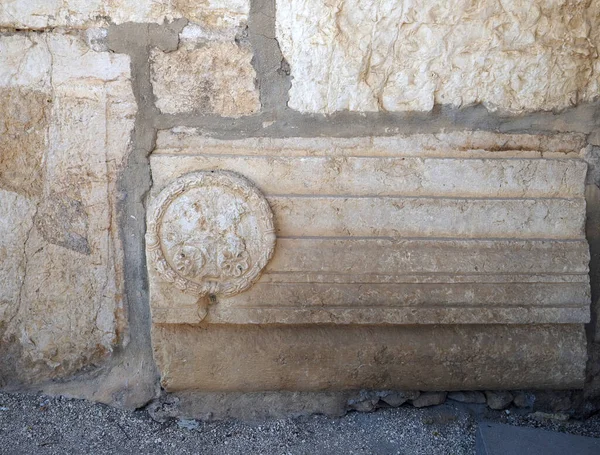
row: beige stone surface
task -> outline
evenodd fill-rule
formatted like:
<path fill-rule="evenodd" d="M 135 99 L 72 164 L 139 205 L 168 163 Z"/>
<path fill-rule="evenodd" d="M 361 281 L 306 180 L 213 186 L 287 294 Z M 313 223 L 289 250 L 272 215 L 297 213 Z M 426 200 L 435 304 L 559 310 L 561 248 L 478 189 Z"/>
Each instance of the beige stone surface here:
<path fill-rule="evenodd" d="M 43 179 L 43 160 L 48 138 L 48 125 L 50 114 L 51 100 L 49 96 L 41 91 L 18 87 L 0 88 L 0 122 L 0 188 L 16 192 L 28 196 L 36 196 L 41 194 Z"/>
<path fill-rule="evenodd" d="M 252 54 L 250 50 L 231 41 L 206 44 L 196 47 L 192 44 L 182 45 L 177 51 L 166 53 L 156 49 L 151 52 L 152 82 L 157 107 L 164 113 L 172 114 L 190 112 L 219 114 L 228 117 L 236 117 L 253 114 L 260 110 L 259 95 L 255 80 L 256 74 L 251 64 Z"/>
<path fill-rule="evenodd" d="M 3 310 L 0 314 L 2 329 L 0 383 L 4 385 L 64 377 L 103 361 L 124 334 L 125 324 L 123 305 L 122 269 L 115 209 L 117 172 L 122 166 L 130 139 L 136 107 L 130 84 L 128 56 L 91 52 L 80 37 L 55 33 L 8 35 L 0 39 L 0 46 L 11 51 L 0 54 L 0 91 L 10 94 L 2 101 L 12 109 L 1 110 L 0 124 L 8 134 L 3 134 L 0 180 L 2 199 L 10 208 L 10 223 L 1 225 L 3 241 L 11 243 L 2 247 Z M 14 109 L 18 103 L 24 104 L 21 109 Z"/>
<path fill-rule="evenodd" d="M 541 238 L 559 238 L 574 239 L 584 237 L 585 203 L 583 199 L 511 199 L 507 200 L 489 199 L 448 199 L 428 197 L 419 198 L 357 197 L 326 197 L 318 195 L 310 198 L 287 196 L 269 197 L 277 222 L 277 235 L 286 237 L 293 236 L 314 236 L 419 237 L 463 237 L 484 238 L 488 237 Z"/>
<path fill-rule="evenodd" d="M 526 134 L 506 134 L 483 131 L 460 131 L 447 133 L 399 135 L 376 137 L 318 138 L 252 138 L 233 140 L 214 139 L 203 135 L 200 129 L 186 127 L 158 131 L 156 149 L 152 155 L 164 154 L 169 155 L 222 155 L 251 156 L 262 155 L 279 157 L 316 156 L 336 157 L 367 156 L 396 157 L 483 158 L 581 158 L 587 143 L 585 134 L 565 133 L 548 135 Z"/>
<path fill-rule="evenodd" d="M 161 385 L 169 392 L 189 390 L 216 391 L 265 391 L 270 390 L 311 391 L 361 389 L 434 390 L 515 389 L 528 388 L 553 389 L 582 387 L 586 360 L 585 337 L 583 325 L 565 325 L 510 326 L 494 325 L 370 327 L 314 326 L 265 327 L 261 326 L 217 326 L 195 327 L 187 325 L 153 325 L 153 339 L 156 359 L 162 374 Z"/>
<path fill-rule="evenodd" d="M 594 1 L 505 0 L 399 1 L 376 2 L 372 0 L 278 0 L 277 5 L 277 38 L 284 56 L 291 66 L 292 83 L 289 106 L 297 111 L 327 113 L 344 110 L 357 111 L 430 111 L 436 103 L 459 107 L 482 103 L 490 109 L 514 112 L 560 109 L 598 97 L 600 4 Z"/>
<path fill-rule="evenodd" d="M 19 304 L 21 291 L 25 277 L 26 261 L 24 247 L 33 225 L 33 220 L 35 213 L 35 204 L 27 198 L 11 191 L 0 190 L 0 211 L 3 215 L 0 219 L 0 231 L 2 235 L 0 239 L 0 276 L 2 280 L 2 286 L 0 286 L 0 334 L 15 315 Z"/>
<path fill-rule="evenodd" d="M 153 323 L 270 324 L 496 324 L 585 323 L 589 320 L 588 248 L 583 231 L 585 216 L 584 185 L 587 166 L 581 156 L 581 137 L 568 135 L 554 137 L 461 133 L 380 138 L 318 139 L 253 139 L 230 141 L 202 138 L 191 129 L 163 132 L 151 157 L 154 199 L 183 175 L 195 171 L 234 171 L 252 180 L 265 195 L 274 213 L 277 238 L 275 255 L 254 287 L 236 295 L 213 295 L 209 301 L 192 292 L 178 292 L 149 265 Z"/>
<path fill-rule="evenodd" d="M 196 0 L 113 0 L 109 1 L 99 0 L 3 0 L 0 4 L 0 26 L 19 28 L 76 27 L 111 23 L 140 22 L 162 23 L 166 20 L 184 17 L 210 28 L 225 28 L 238 25 L 246 20 L 249 9 L 249 0 L 212 0 L 208 2 L 200 2 Z"/>
<path fill-rule="evenodd" d="M 273 254 L 275 243 L 275 232 L 272 212 L 267 201 L 251 182 L 235 173 L 222 171 L 209 171 L 188 174 L 176 180 L 161 192 L 148 209 L 146 243 L 149 254 L 148 258 L 162 279 L 182 290 L 203 297 L 210 295 L 234 295 L 246 290 L 255 283 Z"/>
<path fill-rule="evenodd" d="M 518 159 L 506 160 L 477 158 L 463 159 L 409 157 L 319 156 L 292 157 L 282 156 L 225 156 L 213 155 L 175 156 L 158 154 L 152 158 L 157 174 L 154 184 L 159 187 L 191 169 L 222 169 L 241 173 L 254 182 L 267 194 L 276 195 L 290 194 L 299 195 L 321 194 L 363 196 L 407 196 L 436 195 L 448 197 L 519 197 L 523 198 L 548 197 L 582 197 L 587 166 L 580 160 L 566 159 L 562 160 Z M 547 181 L 557 181 L 555 186 L 549 187 Z"/>

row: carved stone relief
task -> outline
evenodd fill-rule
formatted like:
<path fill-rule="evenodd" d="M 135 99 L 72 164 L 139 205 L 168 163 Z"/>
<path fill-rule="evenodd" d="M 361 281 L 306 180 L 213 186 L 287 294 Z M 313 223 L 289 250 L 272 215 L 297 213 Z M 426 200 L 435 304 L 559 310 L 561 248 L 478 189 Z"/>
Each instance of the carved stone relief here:
<path fill-rule="evenodd" d="M 166 187 L 150 205 L 146 239 L 149 258 L 163 280 L 174 284 L 180 290 L 202 297 L 208 295 L 232 296 L 248 289 L 258 278 L 273 254 L 276 239 L 271 208 L 262 194 L 251 182 L 236 173 L 225 171 L 201 171 L 182 176 Z"/>

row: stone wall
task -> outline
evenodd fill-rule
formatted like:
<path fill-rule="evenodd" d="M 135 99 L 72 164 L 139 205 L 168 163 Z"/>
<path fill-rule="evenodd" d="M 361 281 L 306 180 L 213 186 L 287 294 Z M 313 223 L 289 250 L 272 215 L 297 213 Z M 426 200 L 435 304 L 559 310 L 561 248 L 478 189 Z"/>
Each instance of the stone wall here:
<path fill-rule="evenodd" d="M 158 396 L 161 386 L 193 403 L 208 392 L 309 391 L 317 393 L 351 389 L 452 390 L 583 387 L 588 356 L 587 395 L 600 394 L 598 376 L 600 240 L 600 2 L 573 0 L 480 0 L 372 2 L 368 0 L 225 0 L 203 3 L 190 0 L 46 1 L 4 0 L 0 5 L 0 174 L 0 346 L 0 386 L 9 389 L 33 389 L 88 398 L 120 406 L 139 407 Z M 273 213 L 275 241 L 271 252 L 268 226 L 254 220 L 223 240 L 241 256 L 240 237 L 248 256 L 234 263 L 256 274 L 241 282 L 199 272 L 197 257 L 178 268 L 163 246 L 174 241 L 161 237 L 154 214 L 165 191 L 194 171 L 190 185 L 206 185 L 208 171 L 232 171 L 248 180 L 251 189 L 225 190 L 231 198 L 257 190 Z M 257 210 L 254 203 L 235 213 L 219 194 L 190 202 L 212 207 L 211 223 Z M 171 220 L 186 219 L 177 211 Z"/>

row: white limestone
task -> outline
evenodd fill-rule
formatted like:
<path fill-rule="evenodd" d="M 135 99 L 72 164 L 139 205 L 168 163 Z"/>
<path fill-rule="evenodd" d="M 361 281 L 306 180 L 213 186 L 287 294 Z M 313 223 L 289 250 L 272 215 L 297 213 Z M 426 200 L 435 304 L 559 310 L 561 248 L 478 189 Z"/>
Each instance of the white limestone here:
<path fill-rule="evenodd" d="M 0 185 L 3 201 L 15 200 L 14 210 L 22 206 L 22 223 L 16 214 L 9 215 L 10 223 L 1 224 L 2 238 L 13 243 L 3 250 L 1 280 L 8 295 L 1 300 L 4 310 L 0 311 L 3 343 L 20 355 L 9 359 L 20 372 L 20 380 L 26 382 L 66 376 L 89 364 L 101 362 L 123 334 L 124 324 L 122 269 L 116 214 L 116 180 L 129 144 L 136 108 L 130 84 L 128 56 L 91 51 L 81 38 L 70 35 L 43 33 L 7 36 L 0 39 L 0 46 L 10 52 L 0 53 L 0 91 L 5 108 L 0 113 L 0 127 L 10 132 L 0 147 L 2 166 Z"/>
<path fill-rule="evenodd" d="M 214 29 L 236 27 L 246 20 L 249 9 L 249 0 L 213 0 L 201 3 L 195 0 L 113 0 L 109 2 L 102 0 L 3 0 L 0 4 L 0 26 L 19 28 L 74 27 L 76 28 L 109 23 L 141 22 L 162 23 L 167 20 L 184 17 Z"/>
<path fill-rule="evenodd" d="M 190 43 L 181 46 L 177 51 L 166 53 L 156 49 L 151 52 L 152 76 L 152 84 L 157 106 L 162 112 L 170 114 L 195 112 L 217 114 L 227 117 L 238 117 L 255 113 L 260 110 L 259 95 L 255 80 L 257 75 L 251 64 L 252 54 L 249 48 L 237 44 L 232 41 L 225 41 L 196 46 Z"/>
<path fill-rule="evenodd" d="M 149 246 L 152 315 L 155 324 L 207 323 L 218 324 L 522 324 L 583 323 L 589 319 L 588 249 L 584 234 L 585 209 L 584 186 L 587 167 L 582 158 L 581 137 L 569 135 L 546 137 L 484 133 L 461 133 L 374 138 L 266 139 L 220 140 L 205 138 L 189 129 L 177 129 L 159 134 L 157 150 L 151 156 L 154 201 L 189 172 L 234 171 L 251 180 L 264 193 L 274 213 L 277 242 L 274 256 L 257 283 L 237 295 L 214 295 L 209 302 L 200 295 L 184 294 L 161 276 Z"/>
<path fill-rule="evenodd" d="M 379 2 L 371 0 L 278 0 L 277 5 L 277 37 L 284 56 L 291 66 L 292 83 L 289 106 L 301 112 L 331 113 L 337 111 L 430 111 L 436 103 L 459 107 L 480 103 L 492 110 L 498 109 L 515 113 L 540 110 L 562 109 L 598 97 L 598 83 L 600 10 L 599 2 L 531 0 L 455 0 L 443 2 L 410 0 Z"/>

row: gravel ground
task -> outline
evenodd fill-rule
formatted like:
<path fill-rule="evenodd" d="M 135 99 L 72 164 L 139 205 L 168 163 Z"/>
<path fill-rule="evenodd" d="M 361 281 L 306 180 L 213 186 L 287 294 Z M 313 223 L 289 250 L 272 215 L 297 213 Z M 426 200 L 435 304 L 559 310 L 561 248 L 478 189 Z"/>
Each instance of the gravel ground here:
<path fill-rule="evenodd" d="M 214 454 L 458 454 L 474 454 L 475 433 L 478 422 L 491 421 L 548 429 L 586 436 L 600 437 L 600 415 L 595 416 L 585 421 L 573 421 L 535 420 L 523 412 L 491 411 L 483 405 L 465 405 L 450 401 L 440 406 L 418 409 L 408 406 L 380 410 L 372 413 L 350 413 L 341 419 L 318 416 L 249 423 L 233 421 L 223 422 L 203 422 L 173 419 L 165 423 L 158 423 L 151 419 L 146 411 L 125 411 L 85 401 L 34 395 L 0 393 L 0 454 Z"/>

